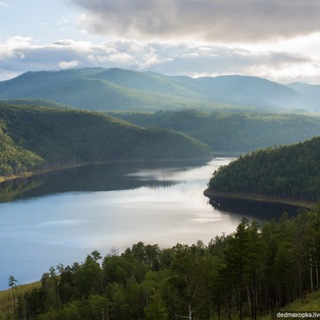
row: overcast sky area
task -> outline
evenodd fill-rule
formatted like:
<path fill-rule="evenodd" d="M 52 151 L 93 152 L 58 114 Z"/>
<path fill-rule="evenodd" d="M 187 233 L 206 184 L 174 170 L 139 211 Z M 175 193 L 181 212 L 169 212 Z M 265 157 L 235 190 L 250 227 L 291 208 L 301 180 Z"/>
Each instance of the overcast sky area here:
<path fill-rule="evenodd" d="M 299 81 L 320 85 L 320 0 L 44 0 L 0 0 L 0 81 L 6 80 L 28 71 L 53 70 L 88 67 L 115 67 L 146 71 L 154 71 L 168 75 L 209 76 L 236 74 L 257 76 L 283 83 Z"/>

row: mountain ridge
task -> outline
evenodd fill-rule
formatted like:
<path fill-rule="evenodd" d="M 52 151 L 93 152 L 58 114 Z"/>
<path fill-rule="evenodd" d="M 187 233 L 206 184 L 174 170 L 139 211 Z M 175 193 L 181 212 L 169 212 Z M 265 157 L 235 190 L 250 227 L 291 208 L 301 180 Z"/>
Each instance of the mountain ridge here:
<path fill-rule="evenodd" d="M 44 99 L 82 109 L 102 111 L 119 110 L 149 111 L 172 110 L 187 108 L 209 109 L 211 110 L 231 108 L 235 108 L 247 110 L 252 109 L 259 111 L 273 112 L 278 111 L 301 110 L 315 112 L 319 111 L 318 100 L 320 93 L 320 86 L 312 87 L 312 94 L 303 87 L 292 84 L 286 85 L 258 77 L 238 75 L 229 75 L 214 77 L 206 77 L 194 78 L 186 76 L 170 76 L 152 72 L 145 72 L 116 68 L 85 68 L 54 71 L 27 72 L 15 78 L 0 82 L 0 99 Z"/>

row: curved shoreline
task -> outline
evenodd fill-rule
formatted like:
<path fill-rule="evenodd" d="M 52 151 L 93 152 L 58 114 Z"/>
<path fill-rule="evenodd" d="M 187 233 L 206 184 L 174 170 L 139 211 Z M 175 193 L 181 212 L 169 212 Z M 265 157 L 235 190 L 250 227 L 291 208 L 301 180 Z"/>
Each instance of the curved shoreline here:
<path fill-rule="evenodd" d="M 267 196 L 251 194 L 235 193 L 221 192 L 217 192 L 208 188 L 204 190 L 203 194 L 210 199 L 221 200 L 233 199 L 249 201 L 255 202 L 270 203 L 285 204 L 299 207 L 309 209 L 315 205 L 317 203 L 314 201 L 298 200 L 282 198 L 269 197 Z"/>
<path fill-rule="evenodd" d="M 127 159 L 111 160 L 92 162 L 87 162 L 77 163 L 66 165 L 59 167 L 53 167 L 45 169 L 42 169 L 34 171 L 23 172 L 19 174 L 13 174 L 5 176 L 0 176 L 0 185 L 3 183 L 19 179 L 23 179 L 39 175 L 46 174 L 52 172 L 65 170 L 82 167 L 92 165 L 110 164 L 115 163 L 131 163 L 154 162 L 172 162 L 187 161 L 208 160 L 213 159 L 210 157 L 198 157 L 194 158 L 189 158 L 183 159 L 179 158 L 171 159 Z"/>

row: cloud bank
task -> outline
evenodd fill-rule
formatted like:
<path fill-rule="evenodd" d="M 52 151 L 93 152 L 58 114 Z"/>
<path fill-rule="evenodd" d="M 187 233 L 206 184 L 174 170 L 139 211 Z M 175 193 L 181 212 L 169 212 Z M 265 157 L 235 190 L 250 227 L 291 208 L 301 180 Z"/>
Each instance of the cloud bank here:
<path fill-rule="evenodd" d="M 82 24 L 91 32 L 102 35 L 149 40 L 189 38 L 218 42 L 241 42 L 262 41 L 266 39 L 295 37 L 296 36 L 310 34 L 319 30 L 320 26 L 319 14 L 320 10 L 320 0 L 307 1 L 303 0 L 201 0 L 116 0 L 96 0 L 92 1 L 82 0 L 68 0 L 83 9 L 85 13 L 82 19 Z"/>
<path fill-rule="evenodd" d="M 292 72 L 285 74 L 285 70 L 295 69 L 299 70 L 310 63 L 308 58 L 281 52 L 255 52 L 235 47 L 220 46 L 211 44 L 193 45 L 189 43 L 179 43 L 175 44 L 150 42 L 144 43 L 133 41 L 125 41 L 115 40 L 95 45 L 90 42 L 69 40 L 63 40 L 47 45 L 39 45 L 30 38 L 22 37 L 12 37 L 0 46 L 0 80 L 4 80 L 27 71 L 56 70 L 78 67 L 103 67 L 107 68 L 118 67 L 143 71 L 154 71 L 170 75 L 209 76 L 224 74 L 241 74 L 259 76 L 279 81 L 291 81 Z M 320 80 L 320 64 L 310 73 L 316 78 L 311 80 Z M 301 81 L 305 80 L 299 74 L 295 74 Z M 279 70 L 284 70 L 284 73 L 279 73 Z"/>

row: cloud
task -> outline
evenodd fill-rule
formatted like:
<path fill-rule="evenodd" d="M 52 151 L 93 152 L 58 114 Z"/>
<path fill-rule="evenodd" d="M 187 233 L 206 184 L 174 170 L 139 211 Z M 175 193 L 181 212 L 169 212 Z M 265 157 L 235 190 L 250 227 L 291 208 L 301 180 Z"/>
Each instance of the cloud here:
<path fill-rule="evenodd" d="M 76 68 L 78 65 L 79 67 L 79 61 L 75 60 L 71 61 L 60 61 L 58 64 L 58 65 L 61 69 L 65 69 Z"/>
<path fill-rule="evenodd" d="M 307 1 L 303 0 L 180 0 L 129 0 L 97 0 L 93 1 L 81 0 L 68 0 L 86 11 L 81 22 L 90 31 L 96 34 L 134 39 L 156 40 L 161 39 L 193 38 L 218 42 L 240 42 L 261 41 L 272 38 L 285 38 L 308 34 L 319 31 L 319 20 L 320 0 Z"/>
<path fill-rule="evenodd" d="M 0 2 L 0 7 L 3 6 L 1 7 L 6 7 L 6 8 L 10 7 L 8 3 L 2 2 Z"/>
<path fill-rule="evenodd" d="M 97 44 L 86 41 L 60 40 L 48 45 L 40 45 L 30 37 L 12 37 L 0 45 L 0 67 L 2 80 L 12 77 L 27 71 L 55 70 L 78 67 L 103 67 L 108 68 L 117 67 L 145 71 L 154 71 L 170 75 L 213 76 L 224 74 L 239 74 L 259 76 L 280 81 L 288 81 L 293 73 L 298 79 L 308 80 L 308 76 L 313 81 L 320 81 L 320 64 L 318 60 L 311 60 L 305 56 L 280 52 L 264 51 L 260 52 L 237 46 L 214 45 L 206 43 L 193 44 L 188 42 L 170 43 L 126 41 L 115 40 Z"/>

